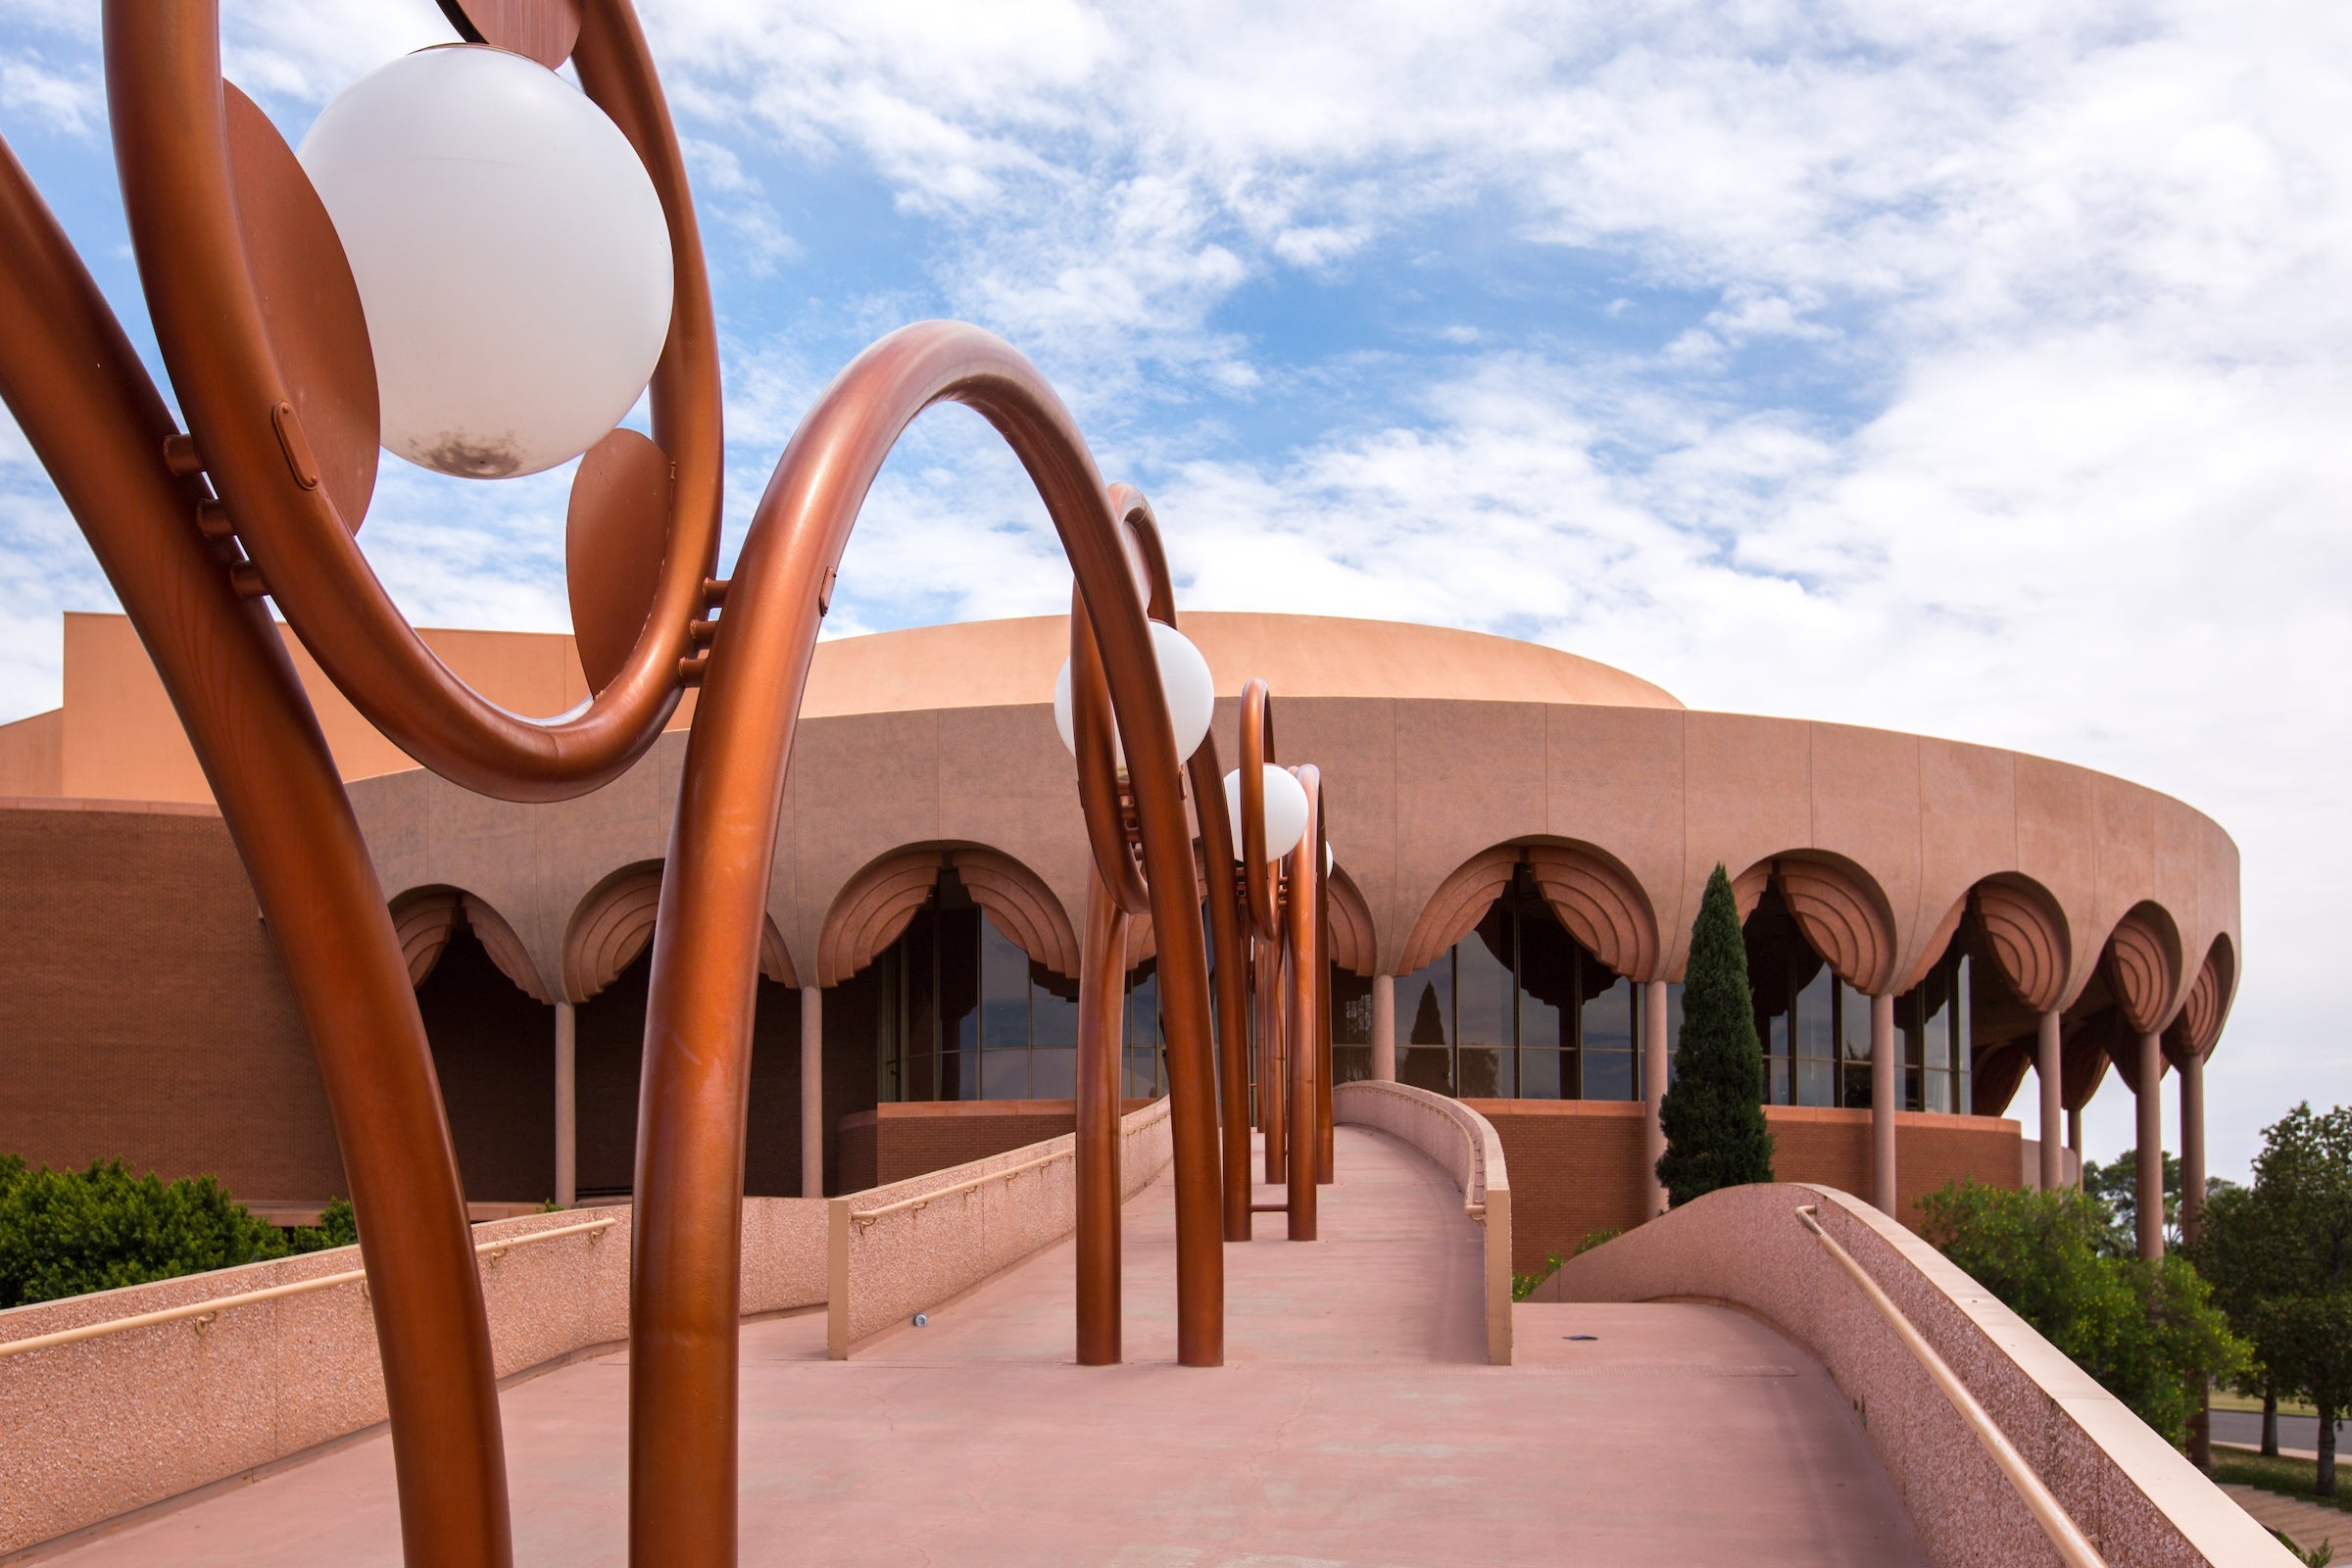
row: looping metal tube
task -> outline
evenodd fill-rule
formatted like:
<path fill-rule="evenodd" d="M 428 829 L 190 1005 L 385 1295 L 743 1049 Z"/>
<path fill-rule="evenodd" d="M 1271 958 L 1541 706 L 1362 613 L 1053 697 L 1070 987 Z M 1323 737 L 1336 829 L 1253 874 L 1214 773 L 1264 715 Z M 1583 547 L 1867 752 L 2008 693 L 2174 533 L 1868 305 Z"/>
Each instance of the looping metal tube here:
<path fill-rule="evenodd" d="M 1277 761 L 1269 685 L 1262 679 L 1250 678 L 1242 689 L 1239 733 L 1239 787 L 1242 826 L 1241 859 L 1252 925 L 1261 941 L 1278 941 L 1281 928 L 1276 862 L 1269 859 L 1266 839 L 1263 767 Z"/>

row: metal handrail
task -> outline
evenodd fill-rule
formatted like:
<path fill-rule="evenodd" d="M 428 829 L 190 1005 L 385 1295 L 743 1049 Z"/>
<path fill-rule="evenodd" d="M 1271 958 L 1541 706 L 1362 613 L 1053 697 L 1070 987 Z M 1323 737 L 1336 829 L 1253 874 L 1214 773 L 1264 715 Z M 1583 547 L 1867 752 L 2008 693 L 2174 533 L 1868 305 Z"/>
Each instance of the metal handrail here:
<path fill-rule="evenodd" d="M 145 1327 L 195 1318 L 200 1328 L 227 1309 L 366 1281 L 365 1267 L 83 1325 L 0 1345 L 0 1359 Z M 610 1216 L 478 1244 L 475 1249 L 478 1256 L 491 1257 L 522 1245 L 609 1228 L 617 1221 Z"/>
<path fill-rule="evenodd" d="M 1074 1150 L 1065 1150 L 1001 1170 L 991 1172 L 927 1193 L 916 1195 L 873 1209 L 850 1211 L 849 1218 L 862 1229 L 889 1215 L 906 1210 L 923 1208 L 933 1200 L 970 1192 L 999 1181 L 1007 1181 L 1031 1170 L 1062 1160 L 1074 1158 Z"/>
<path fill-rule="evenodd" d="M 2073 1568 L 2106 1568 L 2105 1561 L 1964 1384 L 1890 1298 L 1818 1220 L 1818 1204 L 1797 1207 L 1795 1215 L 1851 1277 L 1922 1366 L 2003 1474 L 2059 1554 Z"/>

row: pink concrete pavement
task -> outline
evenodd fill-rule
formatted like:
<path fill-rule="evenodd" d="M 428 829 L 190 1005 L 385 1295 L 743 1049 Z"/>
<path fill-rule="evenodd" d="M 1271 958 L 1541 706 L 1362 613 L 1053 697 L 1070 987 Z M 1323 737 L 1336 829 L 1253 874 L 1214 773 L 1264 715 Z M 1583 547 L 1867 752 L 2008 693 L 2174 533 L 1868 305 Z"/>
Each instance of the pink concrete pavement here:
<path fill-rule="evenodd" d="M 821 1313 L 749 1324 L 744 1328 L 742 1553 L 745 1563 L 1068 1565 L 1132 1568 L 1324 1568 L 1478 1563 L 1917 1564 L 1924 1559 L 1857 1423 L 1821 1367 L 1757 1321 L 1702 1305 L 1522 1305 L 1517 1367 L 1484 1366 L 1476 1233 L 1444 1174 L 1381 1134 L 1341 1128 L 1338 1187 L 1325 1190 L 1320 1244 L 1280 1242 L 1280 1215 L 1259 1215 L 1260 1241 L 1229 1249 L 1229 1367 L 1190 1371 L 1173 1366 L 1172 1209 L 1164 1181 L 1126 1210 L 1127 1366 L 1085 1370 L 1071 1364 L 1071 1248 L 1060 1246 L 839 1364 L 824 1361 Z M 388 1446 L 380 1437 L 117 1532 L 51 1560 L 68 1564 L 394 1566 L 399 1560 Z M 519 1563 L 580 1565 L 623 1562 L 625 1359 L 618 1351 L 511 1387 L 504 1399 Z"/>

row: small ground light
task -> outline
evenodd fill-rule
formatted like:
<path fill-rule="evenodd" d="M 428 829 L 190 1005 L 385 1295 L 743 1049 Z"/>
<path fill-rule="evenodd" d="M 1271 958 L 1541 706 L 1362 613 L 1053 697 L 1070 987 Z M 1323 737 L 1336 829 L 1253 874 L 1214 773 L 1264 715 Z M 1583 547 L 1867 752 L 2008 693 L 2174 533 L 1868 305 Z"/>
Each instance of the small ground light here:
<path fill-rule="evenodd" d="M 912 1326 L 918 1328 L 927 1326 L 928 1319 L 926 1313 L 916 1312 L 911 1319 Z"/>
<path fill-rule="evenodd" d="M 1565 1336 L 1565 1339 L 1575 1342 L 1592 1342 L 1597 1340 L 1597 1336 L 1586 1334 Z"/>

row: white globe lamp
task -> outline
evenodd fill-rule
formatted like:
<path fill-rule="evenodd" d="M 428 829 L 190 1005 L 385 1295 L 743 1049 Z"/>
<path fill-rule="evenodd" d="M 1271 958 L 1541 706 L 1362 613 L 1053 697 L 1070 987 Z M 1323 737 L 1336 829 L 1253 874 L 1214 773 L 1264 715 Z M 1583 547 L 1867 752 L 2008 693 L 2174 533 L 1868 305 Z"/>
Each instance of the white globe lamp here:
<path fill-rule="evenodd" d="M 1263 764 L 1265 853 L 1269 861 L 1282 858 L 1299 844 L 1307 827 L 1308 802 L 1304 789 L 1291 773 L 1274 763 Z M 1243 854 L 1244 841 L 1240 769 L 1228 772 L 1223 783 L 1227 811 L 1237 858 Z"/>
<path fill-rule="evenodd" d="M 1162 689 L 1174 730 L 1179 761 L 1190 758 L 1205 738 L 1213 715 L 1214 700 L 1213 682 L 1208 664 L 1196 646 L 1174 628 L 1152 620 L 1149 625 Z M 1054 698 L 1054 722 L 1064 746 L 1076 755 L 1073 703 L 1070 662 L 1065 659 L 1057 673 Z M 1125 767 L 1124 750 L 1114 729 L 1113 748 L 1118 766 Z"/>
<path fill-rule="evenodd" d="M 610 432 L 642 394 L 668 336 L 673 262 L 661 201 L 639 157 L 613 122 L 580 92 L 532 60 L 485 46 L 458 44 L 413 53 L 365 76 L 325 107 L 297 152 L 333 222 L 357 281 L 376 365 L 384 447 L 418 466 L 463 477 L 503 478 L 545 470 L 580 455 Z"/>

